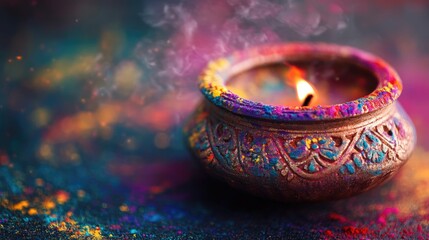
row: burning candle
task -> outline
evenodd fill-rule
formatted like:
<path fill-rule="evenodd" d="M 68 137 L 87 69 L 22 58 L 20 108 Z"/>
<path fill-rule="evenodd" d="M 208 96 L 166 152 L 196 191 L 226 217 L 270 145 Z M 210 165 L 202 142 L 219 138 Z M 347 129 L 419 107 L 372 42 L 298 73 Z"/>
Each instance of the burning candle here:
<path fill-rule="evenodd" d="M 244 98 L 258 102 L 275 105 L 305 106 L 329 105 L 347 102 L 364 96 L 372 92 L 377 86 L 377 80 L 375 76 L 363 68 L 355 65 L 351 63 L 341 62 L 345 60 L 319 60 L 315 59 L 310 62 L 306 61 L 290 61 L 283 63 L 277 63 L 260 66 L 241 72 L 231 78 L 225 83 L 229 90 Z"/>
<path fill-rule="evenodd" d="M 315 95 L 314 88 L 305 80 L 301 78 L 299 78 L 296 83 L 296 88 L 298 99 L 302 104 L 303 107 L 308 106 L 309 106 Z"/>
<path fill-rule="evenodd" d="M 185 128 L 190 148 L 211 174 L 235 187 L 263 196 L 284 201 L 314 201 L 347 197 L 375 187 L 394 175 L 409 157 L 415 144 L 415 134 L 413 124 L 397 101 L 402 89 L 402 84 L 396 72 L 380 58 L 357 49 L 337 45 L 296 43 L 284 45 L 262 47 L 235 53 L 228 57 L 211 62 L 201 76 L 200 87 L 205 98 Z"/>

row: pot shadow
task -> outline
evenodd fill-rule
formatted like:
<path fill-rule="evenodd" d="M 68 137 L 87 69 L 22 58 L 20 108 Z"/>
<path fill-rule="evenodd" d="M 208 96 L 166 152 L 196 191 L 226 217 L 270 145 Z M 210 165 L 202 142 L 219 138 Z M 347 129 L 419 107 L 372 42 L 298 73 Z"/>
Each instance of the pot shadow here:
<path fill-rule="evenodd" d="M 395 180 L 398 176 L 379 187 L 353 197 L 337 200 L 321 202 L 280 202 L 255 196 L 248 193 L 231 187 L 225 183 L 211 177 L 199 166 L 194 167 L 193 176 L 189 182 L 175 189 L 171 189 L 170 193 L 185 192 L 188 197 L 185 201 L 192 209 L 192 206 L 199 205 L 210 212 L 214 218 L 229 219 L 240 219 L 265 222 L 275 219 L 289 220 L 297 224 L 304 223 L 315 223 L 319 224 L 327 220 L 331 220 L 343 222 L 347 219 L 353 219 L 353 221 L 362 221 L 369 216 L 376 217 L 375 212 L 371 211 L 367 211 L 370 204 L 384 204 L 388 203 L 388 197 L 385 193 L 395 188 Z M 360 208 L 360 212 L 355 210 Z"/>
<path fill-rule="evenodd" d="M 274 201 L 256 196 L 231 187 L 225 183 L 211 177 L 207 173 L 196 161 L 188 159 L 166 161 L 142 164 L 139 160 L 138 164 L 127 167 L 127 171 L 133 172 L 127 177 L 122 177 L 122 183 L 128 188 L 131 199 L 146 199 L 141 203 L 160 207 L 167 206 L 176 206 L 191 215 L 195 214 L 209 222 L 217 222 L 225 220 L 251 225 L 255 223 L 264 224 L 272 224 L 276 222 L 287 222 L 295 226 L 299 225 L 308 224 L 323 226 L 338 226 L 348 223 L 367 224 L 368 219 L 377 219 L 378 212 L 372 210 L 374 206 L 392 206 L 393 202 L 389 197 L 389 192 L 395 191 L 401 178 L 402 171 L 384 185 L 353 197 L 333 201 L 317 202 L 299 202 L 291 203 Z M 115 171 L 119 174 L 122 168 L 118 166 L 114 166 Z M 155 194 L 153 190 L 157 191 L 162 187 L 163 191 Z"/>

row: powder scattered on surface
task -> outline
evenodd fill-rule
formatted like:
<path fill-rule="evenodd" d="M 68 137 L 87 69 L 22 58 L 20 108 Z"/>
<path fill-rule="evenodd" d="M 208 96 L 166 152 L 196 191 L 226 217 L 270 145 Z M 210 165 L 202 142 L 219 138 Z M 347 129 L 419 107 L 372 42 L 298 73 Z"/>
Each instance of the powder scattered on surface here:
<path fill-rule="evenodd" d="M 367 227 L 357 228 L 359 227 L 349 226 L 345 226 L 344 225 L 343 230 L 347 235 L 357 236 L 361 235 L 365 235 L 368 234 L 369 231 Z"/>
<path fill-rule="evenodd" d="M 399 212 L 400 211 L 396 208 L 385 208 L 380 214 L 378 217 L 377 222 L 383 225 L 386 225 L 387 219 L 389 216 L 393 215 L 397 215 Z"/>
<path fill-rule="evenodd" d="M 333 237 L 334 235 L 332 231 L 330 230 L 325 230 L 324 235 L 325 233 L 325 236 L 329 237 Z"/>

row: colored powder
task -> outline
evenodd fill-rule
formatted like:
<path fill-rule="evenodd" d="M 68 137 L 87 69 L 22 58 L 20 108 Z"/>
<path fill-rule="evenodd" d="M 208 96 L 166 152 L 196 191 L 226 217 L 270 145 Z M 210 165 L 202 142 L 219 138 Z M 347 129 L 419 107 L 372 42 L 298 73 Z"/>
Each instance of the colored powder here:
<path fill-rule="evenodd" d="M 364 227 L 360 228 L 352 226 L 345 226 L 342 228 L 344 232 L 348 235 L 353 235 L 351 236 L 356 237 L 360 235 L 364 235 L 368 234 L 369 231 L 368 228 Z"/>

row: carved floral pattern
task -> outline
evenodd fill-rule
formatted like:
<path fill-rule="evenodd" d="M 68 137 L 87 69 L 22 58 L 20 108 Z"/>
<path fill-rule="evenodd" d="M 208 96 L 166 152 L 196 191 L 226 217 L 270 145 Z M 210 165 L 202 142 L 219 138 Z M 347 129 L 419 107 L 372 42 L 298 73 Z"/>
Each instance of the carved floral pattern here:
<path fill-rule="evenodd" d="M 381 124 L 365 128 L 357 129 L 355 133 L 333 133 L 328 135 L 314 134 L 299 136 L 275 130 L 265 131 L 256 128 L 252 129 L 234 125 L 215 118 L 198 118 L 202 121 L 195 123 L 190 138 L 191 146 L 201 159 L 206 159 L 208 164 L 218 164 L 228 171 L 235 172 L 239 171 L 253 176 L 276 177 L 280 175 L 290 181 L 296 176 L 309 179 L 316 179 L 324 176 L 328 173 L 354 174 L 359 170 L 375 175 L 381 174 L 382 167 L 390 161 L 403 161 L 407 156 L 410 145 L 413 141 L 411 132 L 412 128 L 401 123 L 400 116 L 394 116 Z"/>

